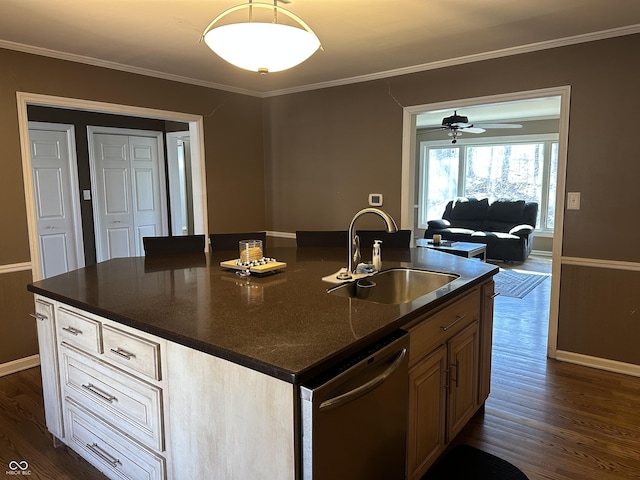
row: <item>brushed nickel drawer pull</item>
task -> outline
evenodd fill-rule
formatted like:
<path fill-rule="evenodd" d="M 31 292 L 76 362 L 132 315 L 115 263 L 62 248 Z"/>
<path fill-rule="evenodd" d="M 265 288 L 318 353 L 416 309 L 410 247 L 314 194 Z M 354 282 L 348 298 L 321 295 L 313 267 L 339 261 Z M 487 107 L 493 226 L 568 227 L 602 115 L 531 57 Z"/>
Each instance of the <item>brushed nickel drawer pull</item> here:
<path fill-rule="evenodd" d="M 120 356 L 128 360 L 130 360 L 133 358 L 135 358 L 135 354 L 126 351 L 118 347 L 117 349 L 110 348 L 110 351 L 115 354 Z"/>
<path fill-rule="evenodd" d="M 43 321 L 47 320 L 47 318 L 45 315 L 38 313 L 32 314 L 34 313 L 30 313 L 29 315 L 34 318 L 38 320 Z"/>
<path fill-rule="evenodd" d="M 62 330 L 66 331 L 71 334 L 75 336 L 77 336 L 80 334 L 82 334 L 82 331 L 73 327 L 69 326 L 67 327 L 62 327 Z"/>
<path fill-rule="evenodd" d="M 117 401 L 117 397 L 108 394 L 92 384 L 82 384 L 82 387 L 90 392 L 95 395 L 108 402 L 109 403 L 113 403 L 113 401 Z"/>
<path fill-rule="evenodd" d="M 463 319 L 466 318 L 467 315 L 465 314 L 463 315 L 457 315 L 455 320 L 450 324 L 446 326 L 441 326 L 442 331 L 446 331 L 445 332 Z"/>
<path fill-rule="evenodd" d="M 115 469 L 119 464 L 123 464 L 119 460 L 111 456 L 95 443 L 91 444 L 86 444 L 86 447 L 90 450 L 101 459 L 109 464 Z"/>
<path fill-rule="evenodd" d="M 493 299 L 499 296 L 500 294 L 500 292 L 497 292 L 493 294 L 489 297 Z"/>

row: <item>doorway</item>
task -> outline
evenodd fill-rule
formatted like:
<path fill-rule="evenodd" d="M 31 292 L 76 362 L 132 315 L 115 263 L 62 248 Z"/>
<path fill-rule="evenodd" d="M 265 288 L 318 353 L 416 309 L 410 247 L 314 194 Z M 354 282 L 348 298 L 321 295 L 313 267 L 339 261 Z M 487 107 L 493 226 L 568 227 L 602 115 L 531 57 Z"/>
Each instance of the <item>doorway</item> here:
<path fill-rule="evenodd" d="M 91 192 L 96 243 L 96 257 L 98 262 L 118 257 L 143 256 L 144 251 L 142 240 L 144 236 L 165 236 L 168 232 L 168 216 L 167 212 L 164 152 L 164 144 L 161 132 L 149 132 L 88 126 L 89 160 L 91 179 Z"/>
<path fill-rule="evenodd" d="M 188 193 L 192 191 L 191 154 L 191 144 L 189 132 L 171 132 L 167 134 L 167 168 L 171 221 L 171 229 L 172 235 L 194 235 L 193 207 L 193 197 Z"/>
<path fill-rule="evenodd" d="M 197 234 L 207 234 L 208 228 L 206 197 L 206 174 L 204 164 L 203 119 L 200 115 L 196 115 L 137 107 L 27 93 L 17 92 L 18 118 L 21 143 L 21 148 L 29 237 L 32 275 L 34 280 L 42 279 L 40 246 L 38 240 L 37 221 L 29 141 L 28 106 L 52 107 L 87 112 L 102 113 L 161 120 L 169 123 L 176 122 L 188 125 L 190 147 L 191 175 L 193 222 L 193 231 Z"/>
<path fill-rule="evenodd" d="M 556 355 L 560 281 L 560 262 L 562 239 L 562 230 L 565 195 L 566 158 L 568 135 L 570 86 L 552 88 L 443 102 L 405 107 L 403 114 L 402 182 L 401 217 L 402 228 L 416 230 L 416 212 L 418 207 L 416 181 L 417 136 L 416 132 L 418 114 L 445 109 L 451 110 L 474 106 L 531 100 L 556 96 L 560 98 L 560 114 L 558 144 L 558 157 L 555 205 L 555 231 L 552 243 L 552 277 L 548 332 L 547 355 L 554 359 Z"/>
<path fill-rule="evenodd" d="M 77 164 L 75 154 L 74 129 L 72 125 L 29 122 L 29 143 L 32 172 L 34 203 L 37 231 L 37 240 L 40 257 L 40 271 L 42 278 L 54 276 L 84 266 L 85 262 L 79 201 Z"/>

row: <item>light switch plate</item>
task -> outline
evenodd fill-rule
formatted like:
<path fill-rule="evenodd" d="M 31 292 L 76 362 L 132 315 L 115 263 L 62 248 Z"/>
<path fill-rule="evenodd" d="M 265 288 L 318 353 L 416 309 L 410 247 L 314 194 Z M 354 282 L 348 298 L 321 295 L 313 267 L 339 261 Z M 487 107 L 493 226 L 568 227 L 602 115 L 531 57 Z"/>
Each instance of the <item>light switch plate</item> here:
<path fill-rule="evenodd" d="M 567 195 L 567 210 L 580 210 L 580 192 L 568 192 Z"/>
<path fill-rule="evenodd" d="M 378 207 L 383 205 L 383 195 L 374 193 L 373 194 L 369 194 L 369 205 Z"/>

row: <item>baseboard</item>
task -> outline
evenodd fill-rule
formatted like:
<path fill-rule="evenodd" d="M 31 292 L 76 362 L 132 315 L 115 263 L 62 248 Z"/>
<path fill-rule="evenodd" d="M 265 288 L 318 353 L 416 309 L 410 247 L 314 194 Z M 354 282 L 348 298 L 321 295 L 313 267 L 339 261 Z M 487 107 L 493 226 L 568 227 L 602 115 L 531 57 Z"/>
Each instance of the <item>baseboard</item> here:
<path fill-rule="evenodd" d="M 552 257 L 552 253 L 551 251 L 543 250 L 537 250 L 533 249 L 531 252 L 532 255 L 547 257 L 551 258 Z"/>
<path fill-rule="evenodd" d="M 0 364 L 0 377 L 14 373 L 40 365 L 40 360 L 38 354 L 31 356 Z"/>
<path fill-rule="evenodd" d="M 640 365 L 632 364 L 606 359 L 585 355 L 567 351 L 557 350 L 556 352 L 555 359 L 561 361 L 599 369 L 633 376 L 640 377 Z"/>
<path fill-rule="evenodd" d="M 270 231 L 266 231 L 267 236 L 272 237 L 282 238 L 295 239 L 296 237 L 295 231 L 294 233 L 288 232 Z"/>

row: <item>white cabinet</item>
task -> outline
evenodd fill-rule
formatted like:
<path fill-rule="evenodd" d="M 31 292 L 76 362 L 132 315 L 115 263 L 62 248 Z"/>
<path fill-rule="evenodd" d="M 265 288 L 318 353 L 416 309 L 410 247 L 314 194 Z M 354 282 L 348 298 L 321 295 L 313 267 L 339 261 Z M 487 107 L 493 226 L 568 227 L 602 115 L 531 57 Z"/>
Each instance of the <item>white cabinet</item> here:
<path fill-rule="evenodd" d="M 121 480 L 163 480 L 167 478 L 165 407 L 166 386 L 162 379 L 161 358 L 166 348 L 166 341 L 81 310 L 38 296 L 36 300 L 36 316 L 38 323 L 45 406 L 48 427 L 56 437 L 76 451 L 110 478 Z"/>
<path fill-rule="evenodd" d="M 101 322 L 64 307 L 59 307 L 57 310 L 57 322 L 58 342 L 65 343 L 76 346 L 81 349 L 90 353 L 98 354 L 102 353 Z"/>
<path fill-rule="evenodd" d="M 165 461 L 163 457 L 143 447 L 118 431 L 111 423 L 83 408 L 72 400 L 66 400 L 65 405 L 65 417 L 67 432 L 66 440 L 68 445 L 108 476 L 115 479 L 148 480 L 161 480 L 165 478 Z"/>
<path fill-rule="evenodd" d="M 162 389 L 157 386 L 140 380 L 103 362 L 97 362 L 73 347 L 63 345 L 61 349 L 62 377 L 65 395 L 88 408 L 102 418 L 109 419 L 129 436 L 159 452 L 164 451 L 164 442 L 162 412 Z"/>
<path fill-rule="evenodd" d="M 174 479 L 204 479 L 237 480 L 259 479 L 296 480 L 296 457 L 295 392 L 293 384 L 241 366 L 237 364 L 169 341 L 166 373 L 168 381 L 167 395 L 170 412 L 167 421 L 171 439 L 170 445 L 172 466 L 170 476 Z"/>
<path fill-rule="evenodd" d="M 53 434 L 110 478 L 120 480 L 205 479 L 244 480 L 248 478 L 276 478 L 280 480 L 296 480 L 296 434 L 294 385 L 208 354 L 150 335 L 76 308 L 38 296 L 36 302 L 47 425 Z"/>
<path fill-rule="evenodd" d="M 53 303 L 42 297 L 37 297 L 35 303 L 35 314 L 38 338 L 45 413 L 45 417 L 48 430 L 53 434 L 55 443 L 64 436 L 60 382 L 58 371 L 58 356 L 56 336 L 55 307 Z"/>

